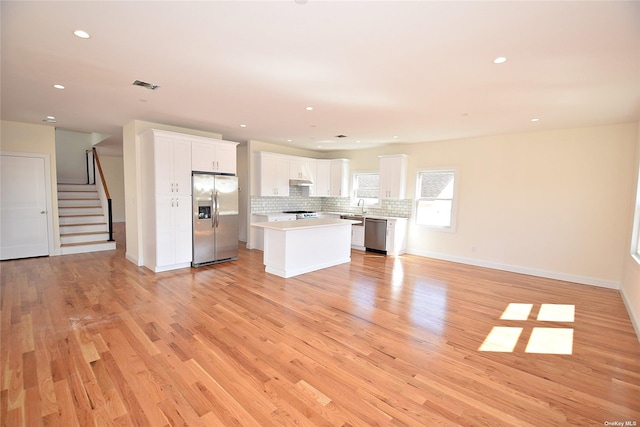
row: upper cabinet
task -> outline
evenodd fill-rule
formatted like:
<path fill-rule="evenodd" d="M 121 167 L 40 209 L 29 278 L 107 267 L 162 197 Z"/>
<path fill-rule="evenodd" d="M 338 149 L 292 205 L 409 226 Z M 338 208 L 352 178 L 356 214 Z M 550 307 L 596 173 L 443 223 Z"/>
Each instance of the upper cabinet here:
<path fill-rule="evenodd" d="M 379 199 L 405 199 L 406 181 L 408 156 L 403 153 L 398 155 L 380 156 L 379 165 Z"/>
<path fill-rule="evenodd" d="M 258 177 L 258 196 L 289 196 L 289 188 L 290 162 L 288 157 L 272 153 L 260 152 L 257 155 Z"/>
<path fill-rule="evenodd" d="M 331 196 L 331 160 L 322 159 L 318 159 L 316 162 L 316 170 L 314 182 L 311 195 L 318 197 L 327 197 Z"/>
<path fill-rule="evenodd" d="M 166 135 L 154 130 L 152 133 L 145 134 L 145 147 L 151 162 L 149 169 L 152 173 L 152 180 L 148 184 L 153 186 L 154 193 L 159 194 L 191 194 L 191 145 L 190 141 L 181 139 Z"/>
<path fill-rule="evenodd" d="M 349 197 L 349 159 L 332 159 L 330 166 L 330 197 Z"/>
<path fill-rule="evenodd" d="M 217 139 L 203 138 L 191 141 L 191 166 L 193 171 L 231 174 L 236 175 L 236 147 L 239 143 Z"/>

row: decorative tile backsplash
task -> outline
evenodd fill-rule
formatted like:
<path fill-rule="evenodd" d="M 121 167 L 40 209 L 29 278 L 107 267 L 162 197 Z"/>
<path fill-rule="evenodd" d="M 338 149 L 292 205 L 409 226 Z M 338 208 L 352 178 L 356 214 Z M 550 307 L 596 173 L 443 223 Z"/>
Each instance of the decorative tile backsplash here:
<path fill-rule="evenodd" d="M 251 213 L 258 213 L 279 212 L 291 210 L 305 210 L 323 212 L 355 213 L 360 214 L 362 211 L 361 207 L 352 206 L 351 201 L 349 197 L 308 197 L 303 195 L 302 187 L 294 186 L 290 186 L 290 195 L 287 197 L 269 197 L 251 196 Z M 384 199 L 378 206 L 365 208 L 367 215 L 410 218 L 412 213 L 413 203 L 413 199 L 393 200 L 388 200 Z"/>

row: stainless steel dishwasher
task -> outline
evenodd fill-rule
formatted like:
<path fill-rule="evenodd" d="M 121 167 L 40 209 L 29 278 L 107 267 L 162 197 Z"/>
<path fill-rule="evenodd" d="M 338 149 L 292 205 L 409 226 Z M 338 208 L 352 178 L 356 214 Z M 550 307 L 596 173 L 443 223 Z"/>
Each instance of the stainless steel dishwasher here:
<path fill-rule="evenodd" d="M 387 219 L 365 218 L 365 246 L 366 250 L 382 253 L 386 254 L 386 245 L 387 223 Z"/>

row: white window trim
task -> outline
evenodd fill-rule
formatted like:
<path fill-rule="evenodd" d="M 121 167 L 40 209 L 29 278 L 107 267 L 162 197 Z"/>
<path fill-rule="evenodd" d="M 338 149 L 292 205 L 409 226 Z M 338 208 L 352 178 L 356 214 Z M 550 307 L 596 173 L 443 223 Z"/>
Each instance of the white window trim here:
<path fill-rule="evenodd" d="M 352 174 L 351 190 L 350 205 L 352 207 L 358 207 L 357 205 L 360 199 L 356 197 L 356 176 L 359 175 L 371 174 L 375 174 L 379 175 L 379 170 L 370 170 L 368 171 L 353 171 Z M 365 207 L 372 207 L 379 206 L 380 202 L 380 198 L 378 197 L 375 202 L 371 202 L 371 199 L 365 199 Z"/>
<path fill-rule="evenodd" d="M 640 159 L 638 165 L 638 175 L 636 184 L 637 188 L 636 192 L 635 205 L 633 228 L 630 252 L 633 259 L 640 265 Z"/>
<path fill-rule="evenodd" d="M 422 168 L 416 170 L 415 191 L 415 197 L 412 210 L 414 226 L 433 230 L 453 233 L 456 232 L 457 224 L 457 216 L 459 193 L 459 172 L 457 167 L 438 167 L 436 168 Z M 418 202 L 421 198 L 419 197 L 420 185 L 420 174 L 426 172 L 454 172 L 454 184 L 451 213 L 451 226 L 447 227 L 421 224 L 417 224 L 417 208 Z"/>

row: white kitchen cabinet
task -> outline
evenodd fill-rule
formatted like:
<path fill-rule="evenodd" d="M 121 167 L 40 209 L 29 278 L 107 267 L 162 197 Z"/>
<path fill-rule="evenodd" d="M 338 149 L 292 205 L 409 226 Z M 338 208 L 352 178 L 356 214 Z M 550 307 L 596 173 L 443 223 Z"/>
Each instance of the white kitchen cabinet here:
<path fill-rule="evenodd" d="M 191 171 L 236 174 L 236 160 L 237 156 L 236 151 L 236 147 L 239 143 L 217 139 L 203 138 L 191 141 Z"/>
<path fill-rule="evenodd" d="M 191 196 L 163 194 L 156 196 L 156 250 L 155 263 L 150 263 L 156 272 L 170 269 L 165 266 L 183 265 L 188 266 L 192 260 L 192 238 L 191 217 L 192 211 Z"/>
<path fill-rule="evenodd" d="M 157 135 L 153 137 L 150 148 L 153 165 L 153 170 L 152 181 L 144 184 L 152 184 L 154 193 L 187 194 L 191 195 L 191 142 L 188 140 L 181 140 L 174 137 L 168 137 Z M 148 160 L 143 158 L 143 161 Z"/>
<path fill-rule="evenodd" d="M 258 187 L 259 189 L 258 196 L 289 196 L 289 157 L 265 152 L 258 152 L 258 159 L 259 178 Z"/>
<path fill-rule="evenodd" d="M 400 255 L 406 253 L 407 241 L 407 226 L 408 220 L 405 218 L 387 218 L 387 224 L 386 247 L 387 255 Z"/>
<path fill-rule="evenodd" d="M 192 260 L 191 177 L 191 143 L 190 136 L 177 133 L 151 129 L 140 135 L 141 151 L 142 219 L 142 264 L 155 272 L 165 271 L 189 266 Z"/>
<path fill-rule="evenodd" d="M 403 154 L 397 155 L 383 156 L 379 156 L 379 199 L 405 199 L 407 168 L 407 164 L 408 156 Z"/>
<path fill-rule="evenodd" d="M 352 236 L 351 245 L 353 249 L 365 250 L 364 241 L 365 236 L 364 231 L 364 224 L 360 225 L 353 224 L 352 227 Z"/>
<path fill-rule="evenodd" d="M 349 159 L 332 159 L 330 165 L 330 197 L 349 197 Z"/>
<path fill-rule="evenodd" d="M 312 195 L 316 197 L 329 197 L 331 194 L 331 160 L 319 159 L 316 162 L 316 170 L 313 188 Z"/>

